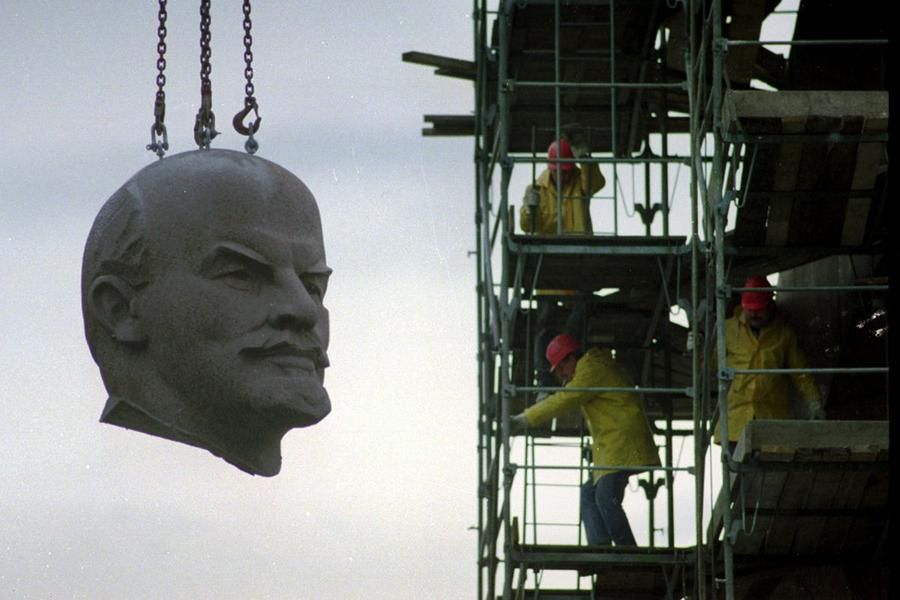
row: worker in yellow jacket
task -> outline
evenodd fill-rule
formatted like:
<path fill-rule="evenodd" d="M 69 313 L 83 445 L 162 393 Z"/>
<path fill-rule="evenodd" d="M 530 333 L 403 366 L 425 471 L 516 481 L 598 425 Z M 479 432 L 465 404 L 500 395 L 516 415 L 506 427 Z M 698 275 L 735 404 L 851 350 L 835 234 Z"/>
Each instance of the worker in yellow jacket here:
<path fill-rule="evenodd" d="M 520 210 L 520 226 L 523 232 L 550 235 L 557 234 L 558 223 L 557 178 L 561 179 L 562 200 L 560 204 L 562 219 L 562 233 L 592 234 L 592 227 L 589 208 L 590 198 L 604 187 L 605 181 L 596 162 L 579 167 L 573 162 L 559 162 L 558 158 L 573 159 L 586 157 L 590 154 L 587 147 L 578 145 L 574 147 L 565 138 L 552 142 L 547 151 L 548 165 L 534 183 L 527 187 Z M 535 212 L 534 227 L 532 230 L 532 208 Z"/>
<path fill-rule="evenodd" d="M 809 367 L 806 357 L 801 350 L 795 333 L 775 304 L 772 291 L 743 291 L 740 306 L 735 307 L 734 315 L 725 322 L 726 362 L 728 367 L 738 369 L 767 369 L 780 368 L 801 369 Z M 791 380 L 807 404 L 809 418 L 822 419 L 825 415 L 818 386 L 810 374 L 761 374 L 736 374 L 728 391 L 728 428 L 729 442 L 736 443 L 747 423 L 754 419 L 790 419 L 790 386 Z M 743 288 L 766 288 L 771 286 L 766 277 L 758 275 L 748 278 Z"/>
<path fill-rule="evenodd" d="M 514 432 L 543 423 L 570 410 L 580 409 L 592 438 L 592 462 L 595 467 L 611 467 L 592 471 L 592 477 L 583 484 L 581 494 L 581 512 L 588 543 L 594 545 L 636 546 L 636 542 L 621 503 L 630 476 L 645 469 L 620 470 L 616 467 L 651 467 L 660 465 L 658 453 L 639 399 L 635 393 L 622 391 L 610 392 L 591 392 L 562 390 L 547 397 L 512 418 L 512 428 Z M 547 357 L 554 373 L 566 388 L 609 387 L 634 387 L 629 377 L 615 362 L 608 350 L 593 348 L 582 353 L 580 343 L 572 336 L 563 334 L 554 338 L 547 347 Z"/>
<path fill-rule="evenodd" d="M 579 167 L 573 162 L 560 162 L 559 159 L 579 159 L 589 156 L 589 149 L 583 145 L 572 145 L 567 139 L 563 138 L 550 144 L 547 151 L 547 166 L 533 184 L 527 187 L 520 212 L 520 228 L 526 232 L 547 235 L 556 235 L 558 226 L 557 215 L 562 214 L 562 233 L 592 234 L 592 228 L 589 205 L 591 197 L 604 187 L 605 180 L 596 163 L 583 164 Z M 532 357 L 538 385 L 550 386 L 556 383 L 545 358 L 545 350 L 550 340 L 558 334 L 565 333 L 578 337 L 583 333 L 586 312 L 583 300 L 574 290 L 537 290 L 536 316 L 534 322 L 535 339 Z M 543 296 L 571 296 L 563 301 L 562 306 L 554 299 Z M 558 207 L 557 177 L 561 183 L 562 200 Z"/>

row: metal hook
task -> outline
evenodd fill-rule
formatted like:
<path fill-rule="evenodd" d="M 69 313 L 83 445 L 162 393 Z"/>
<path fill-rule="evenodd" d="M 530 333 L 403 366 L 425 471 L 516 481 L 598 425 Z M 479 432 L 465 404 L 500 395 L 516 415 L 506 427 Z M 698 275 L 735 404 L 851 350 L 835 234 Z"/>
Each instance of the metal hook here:
<path fill-rule="evenodd" d="M 240 135 L 251 136 L 258 131 L 261 121 L 258 111 L 258 106 L 255 100 L 251 98 L 246 101 L 243 109 L 234 115 L 232 122 L 233 127 Z M 246 127 L 243 123 L 244 119 L 253 111 L 255 119 L 250 121 Z"/>

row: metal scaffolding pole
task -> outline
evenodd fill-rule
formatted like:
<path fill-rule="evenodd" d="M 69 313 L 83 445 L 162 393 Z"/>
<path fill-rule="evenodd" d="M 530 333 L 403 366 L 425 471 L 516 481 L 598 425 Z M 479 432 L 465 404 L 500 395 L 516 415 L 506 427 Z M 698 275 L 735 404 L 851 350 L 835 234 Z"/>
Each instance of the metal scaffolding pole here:
<path fill-rule="evenodd" d="M 714 244 L 716 279 L 716 332 L 718 365 L 726 365 L 726 355 L 725 326 L 727 297 L 724 292 L 726 282 L 725 265 L 725 222 L 727 218 L 728 204 L 722 202 L 722 185 L 724 173 L 724 162 L 720 115 L 722 99 L 723 64 L 726 48 L 723 44 L 721 0 L 713 0 L 712 11 L 713 40 L 712 44 L 713 60 L 711 97 L 712 101 L 712 124 L 714 136 L 714 156 L 707 189 L 708 209 L 715 218 Z M 728 422 L 728 404 L 727 400 L 728 382 L 724 373 L 720 373 L 718 379 L 719 425 L 722 442 L 722 477 L 723 523 L 725 534 L 723 538 L 723 557 L 724 563 L 726 600 L 735 600 L 735 582 L 732 532 L 730 455 L 727 444 L 729 439 Z"/>
<path fill-rule="evenodd" d="M 511 506 L 511 491 L 514 473 L 510 458 L 510 412 L 509 349 L 510 331 L 508 313 L 509 268 L 506 249 L 509 228 L 508 217 L 508 191 L 512 165 L 507 160 L 509 136 L 508 132 L 510 113 L 508 89 L 504 84 L 508 76 L 508 39 L 510 23 L 507 4 L 498 11 L 499 48 L 498 67 L 498 97 L 500 126 L 498 151 L 500 159 L 501 173 L 500 193 L 501 243 L 503 250 L 501 257 L 501 276 L 499 296 L 500 347 L 501 436 L 503 483 L 503 511 L 502 518 L 504 575 L 503 592 L 504 600 L 512 600 L 513 570 L 509 560 L 512 547 Z"/>
<path fill-rule="evenodd" d="M 700 354 L 696 347 L 692 353 L 692 370 L 693 400 L 692 404 L 695 482 L 694 488 L 695 494 L 695 538 L 694 581 L 696 598 L 703 600 L 707 599 L 704 555 L 702 514 L 705 484 L 704 466 L 705 446 L 703 421 L 706 417 L 703 408 L 703 396 L 700 392 L 701 385 Z M 696 337 L 696 328 L 699 323 L 699 283 L 700 253 L 699 244 L 698 175 L 696 171 L 697 161 L 692 160 L 690 189 L 691 205 L 691 313 L 690 326 Z M 701 146 L 698 137 L 698 111 L 696 98 L 694 92 L 697 88 L 694 80 L 697 76 L 694 33 L 695 13 L 694 0 L 690 0 L 687 20 L 689 28 L 688 44 L 684 54 L 685 68 L 688 78 L 688 98 L 690 125 L 690 147 L 692 153 L 697 152 Z"/>

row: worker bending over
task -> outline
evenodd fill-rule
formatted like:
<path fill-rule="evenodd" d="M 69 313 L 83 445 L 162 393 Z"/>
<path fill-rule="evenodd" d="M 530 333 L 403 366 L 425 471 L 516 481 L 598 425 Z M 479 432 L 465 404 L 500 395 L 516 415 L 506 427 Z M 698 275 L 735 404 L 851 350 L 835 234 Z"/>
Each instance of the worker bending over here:
<path fill-rule="evenodd" d="M 659 456 L 640 402 L 635 393 L 626 391 L 592 392 L 560 390 L 511 418 L 512 432 L 522 432 L 527 427 L 539 425 L 576 408 L 580 408 L 592 438 L 592 465 L 613 469 L 592 470 L 592 477 L 582 485 L 580 504 L 588 545 L 637 546 L 622 504 L 629 476 L 645 469 L 615 471 L 615 467 L 651 467 L 660 465 Z M 563 334 L 553 338 L 547 348 L 547 358 L 555 375 L 566 388 L 611 387 L 633 387 L 632 381 L 615 362 L 609 350 L 592 348 L 582 353 L 580 343 L 570 335 Z"/>

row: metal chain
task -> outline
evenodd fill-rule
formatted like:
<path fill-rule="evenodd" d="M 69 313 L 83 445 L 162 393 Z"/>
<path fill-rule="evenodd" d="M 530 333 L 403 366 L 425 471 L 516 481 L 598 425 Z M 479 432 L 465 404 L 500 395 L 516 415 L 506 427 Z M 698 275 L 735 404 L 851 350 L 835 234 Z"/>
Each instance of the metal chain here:
<path fill-rule="evenodd" d="M 253 56 L 252 49 L 252 40 L 251 0 L 243 0 L 243 12 L 244 16 L 243 23 L 244 35 L 243 40 L 245 49 L 244 54 L 245 67 L 244 74 L 246 82 L 245 87 L 245 97 L 243 109 L 234 116 L 232 123 L 234 128 L 239 134 L 248 136 L 244 149 L 250 154 L 254 154 L 258 148 L 258 144 L 254 137 L 259 128 L 261 121 L 258 110 L 258 104 L 255 98 L 255 88 L 252 80 L 254 73 L 252 65 Z M 255 118 L 245 125 L 243 121 L 252 111 Z"/>
<path fill-rule="evenodd" d="M 194 129 L 194 139 L 200 149 L 209 148 L 212 139 L 219 133 L 215 129 L 215 116 L 212 110 L 212 92 L 210 76 L 211 72 L 211 60 L 210 0 L 201 0 L 200 11 L 201 20 L 200 27 L 200 57 L 201 67 L 200 71 L 201 81 L 201 103 L 196 117 Z"/>
<path fill-rule="evenodd" d="M 166 28 L 167 12 L 166 8 L 167 0 L 159 0 L 158 22 L 158 40 L 157 49 L 158 53 L 157 64 L 157 74 L 156 78 L 157 90 L 154 105 L 154 122 L 151 127 L 151 142 L 145 148 L 156 153 L 161 160 L 169 147 L 166 127 L 164 122 L 165 118 L 165 93 L 164 88 L 166 81 L 165 71 L 166 65 L 165 53 L 167 49 L 166 42 L 167 29 Z"/>

